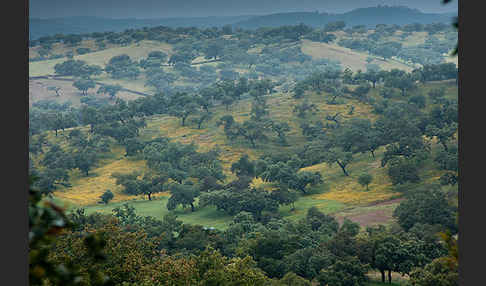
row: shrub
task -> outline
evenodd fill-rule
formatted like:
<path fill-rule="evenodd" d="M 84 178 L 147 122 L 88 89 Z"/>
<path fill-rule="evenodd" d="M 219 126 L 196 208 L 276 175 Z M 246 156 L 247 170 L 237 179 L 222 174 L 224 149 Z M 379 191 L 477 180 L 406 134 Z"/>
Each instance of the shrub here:
<path fill-rule="evenodd" d="M 80 55 L 81 55 L 91 52 L 91 49 L 87 48 L 80 48 L 76 49 L 76 52 Z"/>
<path fill-rule="evenodd" d="M 388 174 L 391 180 L 393 185 L 402 184 L 407 182 L 416 183 L 420 181 L 420 178 L 418 174 L 419 170 L 417 162 L 415 160 L 402 158 L 397 158 L 390 162 L 390 166 L 388 170 Z"/>
<path fill-rule="evenodd" d="M 110 190 L 106 190 L 103 194 L 104 195 L 100 196 L 101 202 L 105 203 L 106 204 L 111 200 L 113 199 L 114 195 Z"/>

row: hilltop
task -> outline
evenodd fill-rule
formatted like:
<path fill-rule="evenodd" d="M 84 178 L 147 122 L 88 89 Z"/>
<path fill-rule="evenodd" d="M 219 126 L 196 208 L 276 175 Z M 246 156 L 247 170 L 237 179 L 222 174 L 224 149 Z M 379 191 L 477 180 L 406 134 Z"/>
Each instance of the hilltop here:
<path fill-rule="evenodd" d="M 240 21 L 234 24 L 235 27 L 250 29 L 256 29 L 262 27 L 276 27 L 284 25 L 295 25 L 302 23 L 314 27 L 322 27 L 331 22 L 344 21 L 348 27 L 359 25 L 365 25 L 372 28 L 378 24 L 397 25 L 402 25 L 416 23 L 424 24 L 437 23 L 450 23 L 453 16 L 451 13 L 424 13 L 416 9 L 400 6 L 376 6 L 378 7 L 361 8 L 355 9 L 351 11 L 339 14 L 311 12 L 303 12 L 281 13 L 252 17 L 252 18 Z"/>

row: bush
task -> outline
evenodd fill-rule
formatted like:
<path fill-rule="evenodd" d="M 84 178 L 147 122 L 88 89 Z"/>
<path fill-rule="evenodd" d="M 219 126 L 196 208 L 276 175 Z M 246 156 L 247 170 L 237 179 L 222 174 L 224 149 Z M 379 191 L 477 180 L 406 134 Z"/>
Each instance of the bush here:
<path fill-rule="evenodd" d="M 440 177 L 439 181 L 441 185 L 454 185 L 456 184 L 458 180 L 458 176 L 453 172 L 450 172 L 446 173 Z"/>
<path fill-rule="evenodd" d="M 440 88 L 433 89 L 428 92 L 428 96 L 431 98 L 434 103 L 439 103 L 441 99 L 445 96 L 445 89 L 444 87 L 440 87 Z"/>
<path fill-rule="evenodd" d="M 409 193 L 408 199 L 401 202 L 398 207 L 394 210 L 393 217 L 397 219 L 399 225 L 406 231 L 413 227 L 415 224 L 422 223 L 420 224 L 436 225 L 441 229 L 447 228 L 454 233 L 457 231 L 456 216 L 456 212 L 455 208 L 449 205 L 446 195 L 441 191 L 440 186 L 434 185 L 422 185 L 414 191 Z"/>
<path fill-rule="evenodd" d="M 391 99 L 389 98 L 397 97 L 398 95 L 394 88 L 386 87 L 382 87 L 379 92 L 380 96 L 381 96 L 386 99 Z"/>
<path fill-rule="evenodd" d="M 109 98 L 98 98 L 92 95 L 88 95 L 80 98 L 80 102 L 89 106 L 98 107 L 105 106 L 109 104 Z"/>
<path fill-rule="evenodd" d="M 351 257 L 343 259 L 337 260 L 336 263 L 329 267 L 322 270 L 317 278 L 321 285 L 345 286 L 352 285 L 365 285 L 365 282 L 369 280 L 365 273 L 369 270 L 367 265 L 361 264 L 359 260 L 355 257 Z"/>
<path fill-rule="evenodd" d="M 80 48 L 76 49 L 76 52 L 80 55 L 81 55 L 91 52 L 91 49 L 89 48 Z"/>
<path fill-rule="evenodd" d="M 391 180 L 393 185 L 402 184 L 407 182 L 416 183 L 420 181 L 420 178 L 418 174 L 418 170 L 419 170 L 417 162 L 415 160 L 402 158 L 396 158 L 390 162 L 390 166 L 388 170 L 388 174 Z"/>
<path fill-rule="evenodd" d="M 408 102 L 415 105 L 419 108 L 425 108 L 426 104 L 426 97 L 422 95 L 415 95 L 409 98 Z"/>
<path fill-rule="evenodd" d="M 101 202 L 105 203 L 106 204 L 111 200 L 113 199 L 114 195 L 110 190 L 106 190 L 103 194 L 104 195 L 100 196 Z"/>

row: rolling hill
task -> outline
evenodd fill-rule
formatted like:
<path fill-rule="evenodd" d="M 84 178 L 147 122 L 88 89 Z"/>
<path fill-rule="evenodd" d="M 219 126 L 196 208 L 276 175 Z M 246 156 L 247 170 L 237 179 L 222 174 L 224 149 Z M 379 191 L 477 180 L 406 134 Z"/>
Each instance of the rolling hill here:
<path fill-rule="evenodd" d="M 337 21 L 344 21 L 348 27 L 356 25 L 365 25 L 372 28 L 378 24 L 401 25 L 415 23 L 427 24 L 434 23 L 451 23 L 453 14 L 449 13 L 438 14 L 428 13 L 423 13 L 418 10 L 400 6 L 376 6 L 378 7 L 361 8 L 340 14 L 320 13 L 316 12 L 280 13 L 254 17 L 235 23 L 233 26 L 248 29 L 255 29 L 261 27 L 276 27 L 284 25 L 295 25 L 302 23 L 314 27 L 324 27 L 327 23 Z"/>

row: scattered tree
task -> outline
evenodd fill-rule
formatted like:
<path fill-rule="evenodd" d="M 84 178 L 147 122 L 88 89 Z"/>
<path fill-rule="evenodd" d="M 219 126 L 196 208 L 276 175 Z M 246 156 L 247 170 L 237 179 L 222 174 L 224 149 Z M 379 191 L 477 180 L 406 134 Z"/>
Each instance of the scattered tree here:
<path fill-rule="evenodd" d="M 101 201 L 105 204 L 108 204 L 109 201 L 113 199 L 114 195 L 110 190 L 108 190 L 104 192 L 102 196 L 100 196 Z"/>
<path fill-rule="evenodd" d="M 373 178 L 372 175 L 365 173 L 358 177 L 358 183 L 363 186 L 366 186 L 366 190 L 369 191 L 369 187 L 368 187 L 371 182 Z"/>

